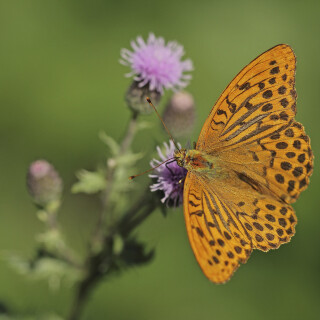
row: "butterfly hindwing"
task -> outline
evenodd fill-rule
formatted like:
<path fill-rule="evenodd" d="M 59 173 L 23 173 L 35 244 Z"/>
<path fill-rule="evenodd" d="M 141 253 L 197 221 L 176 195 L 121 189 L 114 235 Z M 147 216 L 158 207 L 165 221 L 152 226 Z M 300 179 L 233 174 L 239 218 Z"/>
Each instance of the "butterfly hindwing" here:
<path fill-rule="evenodd" d="M 184 189 L 184 213 L 189 240 L 197 260 L 205 275 L 212 281 L 216 283 L 222 283 L 228 280 L 239 266 L 239 263 L 245 263 L 251 252 L 252 246 L 246 231 L 237 218 L 235 214 L 223 200 L 223 198 L 219 197 L 206 185 L 206 181 L 188 172 L 185 182 Z"/>
<path fill-rule="evenodd" d="M 225 174 L 223 178 L 217 176 L 214 183 L 211 187 L 216 195 L 233 211 L 236 218 L 245 230 L 248 238 L 254 248 L 266 251 L 277 248 L 283 243 L 289 242 L 295 231 L 296 218 L 295 214 L 291 206 L 274 196 L 272 192 L 245 173 L 236 171 L 226 166 L 224 169 Z"/>
<path fill-rule="evenodd" d="M 217 177 L 214 184 L 210 183 L 205 175 L 196 175 L 189 172 L 185 182 L 184 197 L 184 214 L 189 238 L 192 248 L 197 260 L 205 275 L 212 281 L 216 283 L 222 283 L 228 280 L 241 263 L 245 263 L 249 257 L 253 248 L 265 251 L 278 248 L 281 244 L 289 241 L 295 232 L 296 216 L 291 206 L 284 203 L 267 194 L 261 194 L 261 190 L 256 190 L 244 178 L 238 181 L 235 173 L 230 171 L 227 178 Z"/>

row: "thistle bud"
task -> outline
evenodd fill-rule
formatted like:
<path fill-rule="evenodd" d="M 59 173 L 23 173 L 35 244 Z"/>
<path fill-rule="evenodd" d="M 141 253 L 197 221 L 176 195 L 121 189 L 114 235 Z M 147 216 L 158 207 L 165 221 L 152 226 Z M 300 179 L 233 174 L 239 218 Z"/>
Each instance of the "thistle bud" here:
<path fill-rule="evenodd" d="M 166 107 L 163 114 L 163 119 L 169 130 L 173 136 L 179 138 L 188 136 L 192 131 L 194 126 L 195 116 L 195 109 L 193 96 L 189 93 L 184 91 L 180 91 L 173 94 Z"/>
<path fill-rule="evenodd" d="M 27 175 L 27 188 L 35 203 L 43 207 L 54 201 L 59 200 L 62 192 L 63 184 L 61 179 L 58 173 L 52 165 L 45 160 L 37 160 L 32 163 L 29 168 Z"/>
<path fill-rule="evenodd" d="M 152 108 L 147 101 L 146 98 L 149 97 L 154 104 L 157 105 L 161 99 L 161 95 L 158 91 L 154 90 L 150 90 L 149 85 L 149 84 L 146 85 L 142 87 L 139 86 L 139 82 L 133 81 L 126 94 L 126 101 L 128 105 L 133 111 L 144 114 L 148 114 L 152 113 L 153 109 Z"/>

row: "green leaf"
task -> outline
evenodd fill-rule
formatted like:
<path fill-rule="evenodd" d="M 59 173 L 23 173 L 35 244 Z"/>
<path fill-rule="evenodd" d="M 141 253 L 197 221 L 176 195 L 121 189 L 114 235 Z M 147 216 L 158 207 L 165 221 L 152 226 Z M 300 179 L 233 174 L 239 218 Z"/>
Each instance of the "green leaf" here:
<path fill-rule="evenodd" d="M 63 238 L 59 230 L 55 229 L 50 229 L 45 232 L 37 235 L 36 238 L 37 241 L 48 250 L 54 252 L 59 252 L 61 248 L 63 248 L 66 246 Z"/>
<path fill-rule="evenodd" d="M 118 157 L 117 157 L 116 161 L 118 165 L 122 166 L 131 167 L 139 160 L 142 158 L 143 158 L 144 154 L 142 153 L 134 153 L 128 152 L 122 156 Z"/>
<path fill-rule="evenodd" d="M 105 178 L 102 173 L 103 172 L 91 172 L 83 169 L 79 171 L 76 175 L 79 180 L 79 181 L 74 184 L 71 189 L 72 193 L 79 193 L 81 192 L 89 194 L 93 194 L 103 190 L 106 188 L 106 182 Z"/>
<path fill-rule="evenodd" d="M 108 146 L 113 156 L 115 156 L 119 153 L 120 147 L 118 143 L 111 137 L 107 135 L 104 131 L 100 131 L 99 136 L 102 142 Z"/>
<path fill-rule="evenodd" d="M 117 255 L 121 254 L 122 251 L 124 246 L 124 241 L 122 237 L 120 236 L 122 235 L 116 234 L 113 239 L 113 252 L 116 256 Z"/>
<path fill-rule="evenodd" d="M 123 266 L 128 267 L 140 265 L 150 262 L 154 257 L 154 251 L 153 249 L 149 250 L 146 249 L 146 245 L 143 243 L 138 242 L 135 238 L 129 238 L 128 240 L 127 238 L 121 253 L 120 258 L 122 261 Z"/>
<path fill-rule="evenodd" d="M 53 257 L 46 256 L 42 257 L 36 257 L 36 259 L 30 261 L 20 256 L 12 254 L 8 254 L 4 257 L 9 263 L 13 269 L 20 274 L 25 276 L 33 280 L 44 280 L 48 281 L 50 289 L 55 290 L 59 289 L 62 281 L 63 281 L 67 284 L 72 285 L 77 282 L 81 278 L 82 274 L 82 270 L 74 268 L 67 263 L 63 261 L 57 259 Z"/>

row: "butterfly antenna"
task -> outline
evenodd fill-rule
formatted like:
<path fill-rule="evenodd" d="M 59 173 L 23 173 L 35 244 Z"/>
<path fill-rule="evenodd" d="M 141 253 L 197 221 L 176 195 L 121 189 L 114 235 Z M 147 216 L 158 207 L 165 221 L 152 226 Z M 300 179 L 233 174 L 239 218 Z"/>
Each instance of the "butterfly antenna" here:
<path fill-rule="evenodd" d="M 146 99 L 150 105 L 155 111 L 158 117 L 161 121 L 165 129 L 169 135 L 177 150 L 181 150 L 180 149 L 174 139 L 172 135 L 164 122 L 162 118 L 158 112 L 156 108 L 151 101 L 149 97 L 146 98 Z"/>
<path fill-rule="evenodd" d="M 173 157 L 171 158 L 170 158 L 162 162 L 156 166 L 151 168 L 150 169 L 143 172 L 139 174 L 135 175 L 129 177 L 129 180 L 132 180 L 137 177 L 147 173 L 154 170 L 155 169 L 159 167 L 165 163 L 168 163 L 166 162 L 176 159 Z"/>

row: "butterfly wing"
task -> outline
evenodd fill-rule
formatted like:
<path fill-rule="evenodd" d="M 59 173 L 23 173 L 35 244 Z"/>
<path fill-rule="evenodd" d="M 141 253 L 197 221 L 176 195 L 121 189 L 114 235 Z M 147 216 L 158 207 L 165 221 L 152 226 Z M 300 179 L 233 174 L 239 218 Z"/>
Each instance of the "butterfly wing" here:
<path fill-rule="evenodd" d="M 313 166 L 313 156 L 310 146 L 310 142 L 301 124 L 295 122 L 294 117 L 296 113 L 295 70 L 295 55 L 288 45 L 279 45 L 262 54 L 242 70 L 227 87 L 214 106 L 202 129 L 197 144 L 196 149 L 211 155 L 216 158 L 216 165 L 220 167 L 220 174 L 212 175 L 195 171 L 189 173 L 186 181 L 184 195 L 184 211 L 190 242 L 198 262 L 208 278 L 215 282 L 223 282 L 230 278 L 233 272 L 245 259 L 236 255 L 231 249 L 238 245 L 239 241 L 246 242 L 246 251 L 248 256 L 252 247 L 266 251 L 290 240 L 293 234 L 296 221 L 295 213 L 290 205 L 308 185 Z M 212 239 L 216 244 L 219 237 L 229 246 L 222 248 L 221 254 L 225 259 L 229 249 L 236 260 L 232 268 L 226 269 L 219 263 L 215 265 L 213 257 L 216 247 L 208 245 Z M 224 231 L 228 231 L 231 238 L 224 236 Z M 214 227 L 208 228 L 208 222 L 213 223 Z M 193 208 L 192 203 L 199 205 Z M 196 194 L 198 199 L 191 195 Z"/>
<path fill-rule="evenodd" d="M 228 280 L 239 266 L 240 262 L 245 263 L 250 255 L 252 248 L 251 242 L 248 237 L 246 231 L 237 218 L 229 206 L 214 192 L 207 185 L 204 179 L 189 172 L 185 180 L 184 189 L 184 213 L 187 231 L 190 243 L 196 258 L 205 275 L 212 281 L 216 283 L 223 283 Z"/>
<path fill-rule="evenodd" d="M 223 93 L 213 108 L 200 134 L 197 144 L 197 149 L 216 155 L 220 158 L 221 162 L 234 167 L 234 169 L 245 174 L 267 188 L 277 197 L 288 203 L 294 202 L 309 183 L 309 178 L 312 173 L 313 165 L 313 156 L 310 145 L 309 137 L 305 134 L 303 126 L 293 120 L 296 112 L 295 69 L 296 60 L 292 49 L 286 45 L 278 45 L 256 58 L 238 74 Z"/>
<path fill-rule="evenodd" d="M 305 134 L 303 126 L 293 120 L 296 112 L 295 69 L 296 60 L 292 49 L 286 45 L 278 45 L 256 58 L 238 74 L 223 93 L 213 108 L 202 130 L 197 143 L 197 149 L 219 156 L 221 161 L 235 167 L 235 170 L 242 172 L 261 183 L 286 202 L 290 203 L 295 201 L 299 195 L 308 185 L 313 166 L 313 157 L 308 136 Z"/>
<path fill-rule="evenodd" d="M 295 57 L 291 48 L 286 45 L 278 45 L 259 56 L 244 68 L 231 82 L 224 91 L 212 109 L 201 131 L 197 144 L 197 149 L 206 151 L 215 149 L 218 150 L 223 148 L 242 145 L 254 140 L 257 133 L 266 134 L 271 132 L 280 127 L 295 115 L 295 102 L 296 96 L 294 87 L 295 73 Z M 256 127 L 262 121 L 269 126 Z"/>
<path fill-rule="evenodd" d="M 184 214 L 190 243 L 197 260 L 205 275 L 212 281 L 216 283 L 222 283 L 229 280 L 235 270 L 239 267 L 240 263 L 245 263 L 249 257 L 252 249 L 259 249 L 265 251 L 277 248 L 283 243 L 288 242 L 294 234 L 296 221 L 295 214 L 291 206 L 271 196 L 267 193 L 261 193 L 260 187 L 252 182 L 240 180 L 232 170 L 225 168 L 225 173 L 223 177 L 215 177 L 214 181 L 207 175 L 201 175 L 190 172 L 186 179 L 184 188 Z"/>

